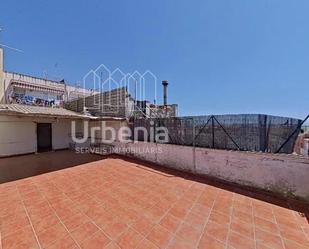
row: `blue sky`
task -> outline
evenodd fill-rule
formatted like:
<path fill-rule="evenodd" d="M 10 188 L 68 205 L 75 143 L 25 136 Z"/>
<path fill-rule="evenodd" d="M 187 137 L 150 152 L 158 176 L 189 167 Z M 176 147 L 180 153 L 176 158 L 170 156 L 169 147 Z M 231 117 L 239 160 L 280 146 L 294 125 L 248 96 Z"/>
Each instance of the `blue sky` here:
<path fill-rule="evenodd" d="M 255 1 L 233 0 L 177 0 L 83 1 L 79 0 L 71 1 L 32 1 L 2 0 L 1 5 L 0 25 L 4 30 L 1 34 L 1 42 L 25 50 L 23 54 L 6 50 L 5 70 L 43 76 L 44 71 L 51 77 L 62 77 L 71 82 L 81 81 L 86 72 L 102 63 L 113 69 L 118 67 L 126 72 L 151 70 L 160 80 L 165 79 L 169 80 L 169 102 L 178 103 L 181 115 L 219 114 L 232 113 L 262 113 L 303 118 L 309 111 L 309 0 L 261 0 Z M 158 92 L 161 96 L 161 85 Z"/>

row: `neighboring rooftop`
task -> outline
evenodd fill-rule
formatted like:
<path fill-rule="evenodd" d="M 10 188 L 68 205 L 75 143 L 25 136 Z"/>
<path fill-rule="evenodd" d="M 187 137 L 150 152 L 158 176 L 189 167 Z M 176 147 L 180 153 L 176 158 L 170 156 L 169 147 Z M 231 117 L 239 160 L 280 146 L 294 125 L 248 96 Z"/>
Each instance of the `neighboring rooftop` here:
<path fill-rule="evenodd" d="M 62 108 L 43 107 L 39 106 L 24 105 L 18 104 L 4 104 L 0 105 L 0 115 L 13 115 L 32 116 L 51 117 L 70 118 L 91 118 L 91 117 Z"/>

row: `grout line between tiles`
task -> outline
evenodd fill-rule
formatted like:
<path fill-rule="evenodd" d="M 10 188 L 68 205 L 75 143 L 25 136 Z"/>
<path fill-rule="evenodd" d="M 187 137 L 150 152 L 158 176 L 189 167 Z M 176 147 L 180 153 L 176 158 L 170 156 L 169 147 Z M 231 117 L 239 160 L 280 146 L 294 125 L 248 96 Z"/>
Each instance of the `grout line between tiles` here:
<path fill-rule="evenodd" d="M 198 238 L 197 247 L 198 247 L 203 236 L 206 232 L 205 230 L 207 225 L 208 225 L 210 217 L 213 211 L 214 206 L 220 192 L 220 191 L 219 189 L 216 195 L 211 208 L 210 207 L 210 211 L 205 223 L 203 227 L 203 230 L 201 235 L 199 239 Z"/>
<path fill-rule="evenodd" d="M 46 201 L 48 205 L 53 211 L 55 215 L 64 228 L 68 233 L 71 238 L 76 244 L 79 248 L 81 248 L 74 238 L 73 237 L 62 221 L 56 212 L 56 211 L 52 206 L 50 203 L 50 202 L 47 197 L 43 194 L 42 194 L 40 190 L 37 186 L 38 185 L 34 184 L 35 186 Z M 56 240 L 51 243 L 58 241 Z M 52 184 L 54 185 L 53 182 Z M 59 190 L 61 191 L 60 188 Z"/>
<path fill-rule="evenodd" d="M 42 247 L 40 243 L 34 228 L 28 212 L 28 211 L 25 206 L 24 201 L 22 198 L 22 197 L 17 185 L 16 184 L 16 188 L 18 192 L 19 196 L 23 206 L 24 211 L 25 211 L 31 227 L 33 233 L 38 244 L 39 248 L 43 248 Z"/>

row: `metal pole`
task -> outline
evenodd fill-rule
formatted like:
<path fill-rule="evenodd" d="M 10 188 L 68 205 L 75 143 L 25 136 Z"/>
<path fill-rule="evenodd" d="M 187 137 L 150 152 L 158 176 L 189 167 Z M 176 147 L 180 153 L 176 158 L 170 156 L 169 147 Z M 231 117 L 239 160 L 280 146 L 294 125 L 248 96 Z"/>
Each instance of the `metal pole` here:
<path fill-rule="evenodd" d="M 216 147 L 215 146 L 215 140 L 214 125 L 214 117 L 212 114 L 212 148 Z"/>
<path fill-rule="evenodd" d="M 290 135 L 286 140 L 279 148 L 275 153 L 279 153 L 281 150 L 288 142 L 293 136 L 301 127 L 307 120 L 309 117 L 309 113 L 307 116 L 297 127 Z"/>
<path fill-rule="evenodd" d="M 192 120 L 192 125 L 193 129 L 192 130 L 193 136 L 193 140 L 192 143 L 194 148 L 195 146 L 195 121 L 193 117 Z"/>
<path fill-rule="evenodd" d="M 212 115 L 206 122 L 203 127 L 199 130 L 198 134 L 196 134 L 194 139 L 196 142 L 196 140 L 203 131 L 206 126 L 207 126 L 209 122 L 212 117 Z"/>
<path fill-rule="evenodd" d="M 193 168 L 195 173 L 196 171 L 196 154 L 195 139 L 195 120 L 193 116 L 192 121 L 192 125 L 193 129 L 192 131 L 193 135 L 192 133 L 193 137 Z"/>
<path fill-rule="evenodd" d="M 238 149 L 238 150 L 242 150 L 241 149 L 238 145 L 234 140 L 225 129 L 217 119 L 213 116 L 213 117 L 222 129 L 231 140 Z"/>

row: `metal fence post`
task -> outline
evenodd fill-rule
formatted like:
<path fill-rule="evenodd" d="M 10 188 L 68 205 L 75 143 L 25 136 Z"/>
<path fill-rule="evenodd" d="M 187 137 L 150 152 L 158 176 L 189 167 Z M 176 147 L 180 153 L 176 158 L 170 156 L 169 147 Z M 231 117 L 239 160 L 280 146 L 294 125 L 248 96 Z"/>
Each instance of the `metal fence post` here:
<path fill-rule="evenodd" d="M 308 118 L 309 120 L 309 113 L 304 120 L 299 123 L 297 127 L 289 136 L 285 141 L 279 148 L 275 153 L 279 153 L 281 150 L 290 140 L 301 128 L 303 124 L 307 121 Z"/>
<path fill-rule="evenodd" d="M 215 140 L 214 125 L 214 117 L 212 114 L 212 148 L 216 147 L 215 146 Z"/>
<path fill-rule="evenodd" d="M 193 116 L 192 120 L 192 124 L 193 130 L 192 128 L 193 142 L 192 140 L 193 148 L 193 171 L 196 172 L 196 149 L 195 138 L 196 134 L 194 133 L 196 133 L 195 128 L 195 120 Z"/>

